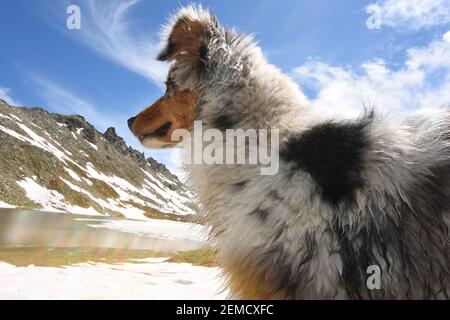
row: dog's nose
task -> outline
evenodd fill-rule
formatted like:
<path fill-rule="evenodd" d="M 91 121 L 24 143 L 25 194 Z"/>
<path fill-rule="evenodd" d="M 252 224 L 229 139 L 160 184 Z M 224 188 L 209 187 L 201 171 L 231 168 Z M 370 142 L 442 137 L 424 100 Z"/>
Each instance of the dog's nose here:
<path fill-rule="evenodd" d="M 137 117 L 133 117 L 129 119 L 128 120 L 128 126 L 131 131 L 132 129 L 132 127 L 134 122 L 136 118 Z"/>

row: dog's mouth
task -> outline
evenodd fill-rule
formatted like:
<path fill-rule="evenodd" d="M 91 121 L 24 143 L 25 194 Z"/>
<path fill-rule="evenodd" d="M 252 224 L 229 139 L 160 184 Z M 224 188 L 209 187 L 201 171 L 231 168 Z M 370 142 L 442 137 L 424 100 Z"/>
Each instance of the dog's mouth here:
<path fill-rule="evenodd" d="M 164 124 L 164 125 L 152 132 L 142 134 L 138 136 L 138 137 L 141 142 L 144 141 L 149 138 L 159 138 L 163 137 L 167 135 L 172 126 L 172 122 L 170 121 L 169 121 Z"/>
<path fill-rule="evenodd" d="M 168 121 L 162 126 L 156 130 L 152 132 L 142 134 L 138 136 L 138 138 L 142 145 L 148 148 L 153 149 L 169 148 L 173 147 L 180 142 L 174 141 L 166 141 L 162 139 L 167 137 L 172 127 L 172 122 Z"/>

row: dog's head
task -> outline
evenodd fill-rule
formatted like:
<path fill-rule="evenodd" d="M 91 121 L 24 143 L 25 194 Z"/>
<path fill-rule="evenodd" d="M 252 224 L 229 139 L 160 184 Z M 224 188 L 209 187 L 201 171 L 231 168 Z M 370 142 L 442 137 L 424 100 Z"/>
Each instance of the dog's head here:
<path fill-rule="evenodd" d="M 167 28 L 165 46 L 158 56 L 158 60 L 172 62 L 166 82 L 166 92 L 162 97 L 136 116 L 128 120 L 128 125 L 133 134 L 138 138 L 143 145 L 149 148 L 162 148 L 174 146 L 180 141 L 171 141 L 172 132 L 177 129 L 191 129 L 195 118 L 195 111 L 201 89 L 201 80 L 206 68 L 206 57 L 208 53 L 208 45 L 214 33 L 220 32 L 221 28 L 213 15 L 199 7 L 190 6 L 180 10 L 178 14 L 172 18 Z"/>

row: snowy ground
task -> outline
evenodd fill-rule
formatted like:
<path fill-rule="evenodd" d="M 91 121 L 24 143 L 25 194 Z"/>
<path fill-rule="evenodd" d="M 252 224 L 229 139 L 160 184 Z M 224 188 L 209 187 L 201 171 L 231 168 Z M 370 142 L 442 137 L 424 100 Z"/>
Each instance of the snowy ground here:
<path fill-rule="evenodd" d="M 227 292 L 222 291 L 223 285 L 220 276 L 220 269 L 195 266 L 189 264 L 167 263 L 164 258 L 149 258 L 130 263 L 121 264 L 87 263 L 74 265 L 62 268 L 29 266 L 25 267 L 17 267 L 0 261 L 0 299 L 56 299 L 60 300 L 71 299 L 165 299 L 169 300 L 186 299 L 223 299 L 227 298 Z"/>
<path fill-rule="evenodd" d="M 113 263 L 87 262 L 72 264 L 62 267 L 42 267 L 31 264 L 39 253 L 21 254 L 25 264 L 19 264 L 0 257 L 0 299 L 223 299 L 227 297 L 227 292 L 221 292 L 222 286 L 219 268 L 200 267 L 184 263 L 166 263 L 167 258 L 152 258 L 129 260 L 124 263 Z M 158 252 L 169 252 L 181 250 L 193 250 L 202 246 L 206 230 L 205 226 L 175 221 L 150 219 L 146 221 L 122 220 L 104 217 L 17 210 L 0 210 L 0 243 L 6 248 L 34 247 L 57 248 L 74 247 L 152 250 Z M 17 267 L 18 266 L 30 264 L 26 267 Z"/>

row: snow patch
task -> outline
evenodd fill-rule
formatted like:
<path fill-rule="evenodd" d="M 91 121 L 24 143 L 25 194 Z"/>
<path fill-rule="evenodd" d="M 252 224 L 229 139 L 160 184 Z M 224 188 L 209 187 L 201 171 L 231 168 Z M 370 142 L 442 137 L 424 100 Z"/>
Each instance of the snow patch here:
<path fill-rule="evenodd" d="M 13 121 L 13 119 L 8 116 L 1 113 L 0 114 L 0 118 L 9 119 L 7 120 Z"/>
<path fill-rule="evenodd" d="M 28 139 L 20 134 L 19 134 L 15 131 L 11 130 L 0 125 L 0 130 L 7 134 L 8 134 L 19 140 L 24 142 L 28 142 Z"/>
<path fill-rule="evenodd" d="M 0 272 L 3 281 L 0 287 L 0 299 L 64 299 L 73 300 L 80 299 L 84 300 L 103 299 L 165 299 L 169 300 L 188 299 L 225 299 L 228 295 L 228 291 L 223 291 L 224 285 L 220 278 L 221 270 L 217 268 L 211 268 L 174 263 L 170 263 L 160 258 L 141 259 L 136 263 L 112 264 L 98 263 L 86 263 L 73 265 L 62 268 L 29 266 L 25 267 L 17 267 L 0 261 Z"/>
<path fill-rule="evenodd" d="M 58 192 L 53 190 L 50 190 L 38 184 L 37 182 L 30 178 L 25 179 L 17 182 L 18 185 L 23 188 L 28 198 L 34 202 L 39 204 L 42 206 L 42 210 L 52 212 L 67 212 L 76 214 L 93 215 L 102 215 L 93 208 L 84 208 L 67 204 L 64 200 L 64 196 Z M 68 181 L 63 181 L 66 183 Z"/>
<path fill-rule="evenodd" d="M 83 177 L 83 179 L 89 186 L 93 186 L 93 182 L 90 180 Z"/>
<path fill-rule="evenodd" d="M 4 202 L 0 201 L 0 208 L 16 208 L 18 207 Z"/>
<path fill-rule="evenodd" d="M 18 185 L 23 188 L 28 198 L 34 202 L 41 205 L 45 211 L 57 212 L 62 211 L 55 208 L 61 208 L 65 206 L 64 202 L 64 198 L 61 194 L 56 191 L 46 189 L 30 178 L 24 178 L 26 179 L 17 182 Z"/>
<path fill-rule="evenodd" d="M 35 127 L 41 130 L 42 130 L 42 128 L 34 123 L 32 122 L 30 122 L 28 123 Z"/>
<path fill-rule="evenodd" d="M 128 204 L 124 205 L 112 199 L 108 199 L 104 200 L 99 198 L 95 198 L 91 193 L 84 189 L 75 185 L 68 181 L 62 178 L 59 178 L 73 190 L 77 192 L 81 193 L 89 197 L 92 201 L 96 203 L 106 210 L 118 212 L 124 214 L 127 218 L 141 220 L 148 220 L 145 216 L 145 212 Z M 99 212 L 95 211 L 97 214 Z"/>
<path fill-rule="evenodd" d="M 16 121 L 21 122 L 22 122 L 22 120 L 16 116 L 12 114 L 9 114 L 9 116 L 14 118 Z"/>
<path fill-rule="evenodd" d="M 80 182 L 82 181 L 80 177 L 72 170 L 68 168 L 64 167 L 64 170 L 68 173 L 70 177 L 76 181 Z M 92 181 L 91 184 L 92 186 Z"/>
<path fill-rule="evenodd" d="M 94 144 L 93 144 L 90 142 L 86 140 L 85 139 L 86 143 L 88 143 L 89 146 L 98 151 L 98 147 Z"/>
<path fill-rule="evenodd" d="M 118 193 L 121 201 L 132 201 L 138 204 L 154 208 L 164 213 L 174 213 L 180 215 L 194 214 L 193 210 L 185 205 L 183 204 L 189 200 L 186 198 L 182 198 L 178 193 L 167 188 L 163 189 L 149 182 L 141 188 L 138 188 L 134 186 L 125 179 L 115 176 L 108 176 L 96 170 L 92 164 L 89 161 L 86 165 L 86 171 L 89 177 L 100 180 L 106 183 Z M 150 199 L 154 202 L 153 204 L 145 201 L 135 195 L 139 195 L 145 198 Z"/>

